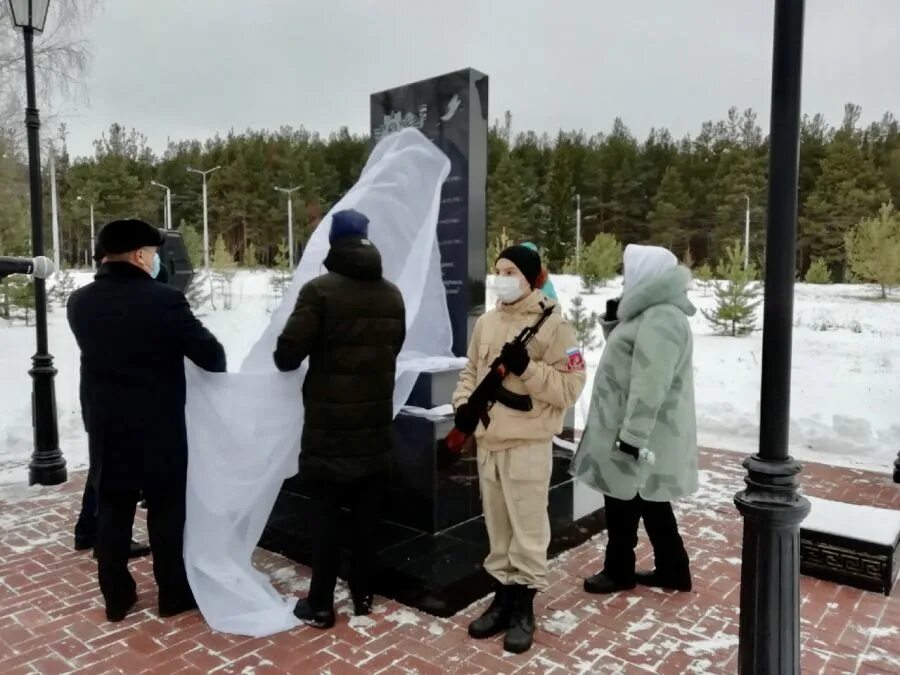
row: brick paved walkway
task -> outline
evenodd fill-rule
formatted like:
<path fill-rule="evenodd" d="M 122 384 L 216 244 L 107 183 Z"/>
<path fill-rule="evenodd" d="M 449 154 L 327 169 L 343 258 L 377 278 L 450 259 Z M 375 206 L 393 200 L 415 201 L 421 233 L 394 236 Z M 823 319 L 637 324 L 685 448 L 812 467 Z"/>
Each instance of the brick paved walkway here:
<path fill-rule="evenodd" d="M 0 488 L 0 673 L 219 673 L 444 673 L 736 673 L 741 524 L 731 500 L 743 482 L 740 455 L 704 451 L 701 492 L 678 505 L 680 523 L 693 563 L 695 593 L 671 594 L 642 589 L 605 598 L 590 597 L 581 590 L 581 579 L 599 570 L 605 534 L 552 562 L 552 586 L 537 602 L 539 628 L 534 649 L 522 656 L 504 654 L 500 638 L 476 643 L 467 637 L 464 625 L 485 606 L 483 601 L 450 620 L 437 619 L 381 599 L 372 617 L 351 618 L 345 589 L 341 589 L 338 626 L 325 632 L 306 627 L 265 639 L 239 638 L 211 632 L 196 611 L 164 622 L 155 615 L 156 596 L 148 558 L 134 563 L 140 598 L 136 613 L 120 624 L 105 623 L 91 555 L 71 551 L 71 534 L 84 478 L 82 473 L 61 488 Z M 900 591 L 890 598 L 804 577 L 802 583 L 803 673 L 897 673 L 900 667 Z M 885 475 L 807 464 L 801 477 L 807 495 L 900 509 L 900 489 Z M 273 575 L 282 591 L 300 596 L 307 588 L 308 570 L 267 552 L 257 552 L 257 565 Z M 648 564 L 649 547 L 643 538 L 639 554 Z"/>

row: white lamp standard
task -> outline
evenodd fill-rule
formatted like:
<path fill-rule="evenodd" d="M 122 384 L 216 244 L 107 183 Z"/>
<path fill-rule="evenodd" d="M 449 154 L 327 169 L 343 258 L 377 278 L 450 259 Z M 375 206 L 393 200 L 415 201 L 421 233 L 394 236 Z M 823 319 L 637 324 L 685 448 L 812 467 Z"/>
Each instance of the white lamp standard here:
<path fill-rule="evenodd" d="M 92 270 L 96 270 L 96 261 L 94 258 L 94 254 L 96 246 L 95 232 L 94 209 L 93 200 L 90 203 L 90 253 Z M 76 197 L 76 201 L 86 201 L 83 196 L 80 195 Z"/>
<path fill-rule="evenodd" d="M 151 185 L 164 189 L 166 192 L 164 208 L 164 226 L 166 230 L 172 229 L 171 214 L 171 192 L 169 187 L 155 181 L 151 181 Z"/>
<path fill-rule="evenodd" d="M 210 284 L 210 292 L 212 295 L 212 279 L 210 273 L 209 246 L 208 215 L 207 186 L 207 175 L 221 168 L 221 166 L 216 166 L 211 169 L 203 171 L 187 167 L 187 171 L 198 174 L 202 176 L 203 222 L 203 232 L 204 264 L 205 272 Z"/>
<path fill-rule="evenodd" d="M 749 257 L 750 235 L 750 200 L 749 196 L 745 195 L 746 202 L 745 221 L 745 252 L 744 269 L 747 270 L 749 266 Z"/>
<path fill-rule="evenodd" d="M 287 197 L 288 212 L 288 236 L 289 258 L 289 267 L 292 271 L 294 267 L 294 243 L 293 234 L 292 211 L 292 193 L 300 189 L 303 186 L 297 186 L 292 188 L 287 188 L 275 187 L 275 190 L 281 192 L 285 193 Z"/>

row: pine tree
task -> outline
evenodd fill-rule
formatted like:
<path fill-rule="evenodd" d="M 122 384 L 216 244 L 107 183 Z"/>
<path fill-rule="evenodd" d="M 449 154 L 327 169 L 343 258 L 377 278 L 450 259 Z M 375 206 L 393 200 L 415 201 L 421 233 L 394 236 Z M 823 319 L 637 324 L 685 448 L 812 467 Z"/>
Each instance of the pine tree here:
<path fill-rule="evenodd" d="M 688 269 L 693 270 L 695 265 L 695 261 L 690 246 L 687 246 L 684 255 L 682 259 L 682 265 Z"/>
<path fill-rule="evenodd" d="M 733 336 L 744 336 L 756 329 L 756 310 L 761 301 L 759 297 L 760 293 L 758 286 L 753 280 L 755 273 L 752 264 L 750 269 L 744 270 L 744 256 L 743 247 L 740 242 L 736 242 L 726 250 L 726 259 L 717 267 L 717 277 L 722 280 L 715 283 L 716 307 L 711 311 L 704 310 L 703 314 L 720 333 Z"/>
<path fill-rule="evenodd" d="M 195 268 L 203 266 L 204 260 L 202 237 L 193 225 L 188 225 L 183 219 L 179 228 L 184 244 L 191 262 Z"/>
<path fill-rule="evenodd" d="M 597 235 L 591 243 L 582 251 L 581 268 L 582 283 L 587 293 L 592 293 L 597 286 L 614 277 L 621 263 L 622 257 L 622 246 L 612 234 L 602 233 Z"/>
<path fill-rule="evenodd" d="M 561 135 L 551 161 L 544 192 L 546 201 L 547 212 L 543 222 L 543 228 L 538 239 L 545 250 L 545 262 L 548 268 L 558 269 L 564 265 L 568 252 L 574 245 L 574 210 L 575 192 L 573 168 L 573 155 L 571 144 L 565 141 Z"/>
<path fill-rule="evenodd" d="M 888 288 L 900 284 L 900 214 L 896 211 L 892 201 L 882 205 L 877 218 L 864 218 L 847 233 L 846 240 L 847 257 L 850 269 L 855 277 L 879 284 L 882 298 L 886 298 Z"/>
<path fill-rule="evenodd" d="M 823 258 L 819 257 L 813 259 L 812 263 L 807 271 L 805 278 L 806 283 L 815 284 L 827 284 L 831 282 L 831 278 L 830 271 L 827 264 Z"/>
<path fill-rule="evenodd" d="M 567 317 L 576 335 L 576 339 L 582 351 L 582 353 L 586 355 L 588 351 L 599 346 L 600 341 L 595 335 L 596 327 L 600 319 L 599 315 L 594 312 L 587 313 L 581 296 L 579 294 L 572 302 L 571 309 Z"/>
<path fill-rule="evenodd" d="M 223 236 L 219 234 L 216 240 L 212 265 L 214 282 L 219 288 L 223 301 L 224 310 L 231 309 L 233 300 L 232 287 L 237 265 L 235 261 L 232 253 L 227 250 Z"/>
<path fill-rule="evenodd" d="M 34 287 L 30 277 L 15 275 L 6 278 L 2 283 L 5 287 L 4 304 L 6 308 L 7 318 L 11 321 L 18 318 L 23 320 L 26 326 L 30 326 L 35 306 Z"/>
<path fill-rule="evenodd" d="M 841 280 L 847 263 L 844 245 L 847 233 L 852 225 L 877 213 L 879 206 L 891 198 L 872 160 L 866 156 L 863 134 L 855 127 L 860 115 L 858 106 L 847 104 L 843 125 L 828 145 L 820 166 L 821 172 L 816 181 L 815 188 L 804 203 L 804 216 L 799 221 L 798 243 L 801 255 L 801 272 L 813 257 L 823 257 Z"/>
<path fill-rule="evenodd" d="M 283 240 L 278 247 L 276 255 L 273 262 L 275 270 L 270 285 L 275 297 L 280 299 L 284 297 L 285 291 L 289 281 L 288 275 L 289 261 L 289 250 L 287 242 Z"/>
<path fill-rule="evenodd" d="M 57 272 L 54 276 L 54 286 L 49 294 L 51 301 L 56 302 L 60 307 L 65 307 L 69 297 L 76 287 L 74 278 L 68 269 Z"/>
<path fill-rule="evenodd" d="M 693 271 L 693 276 L 697 283 L 703 290 L 704 298 L 708 295 L 709 286 L 714 277 L 714 274 L 708 263 L 705 263 Z"/>
<path fill-rule="evenodd" d="M 658 191 L 653 200 L 653 209 L 648 215 L 651 230 L 650 239 L 651 243 L 675 250 L 684 246 L 688 249 L 686 228 L 691 216 L 691 199 L 683 185 L 678 168 L 671 166 L 666 169 Z"/>
<path fill-rule="evenodd" d="M 487 249 L 487 268 L 489 274 L 493 274 L 495 263 L 499 255 L 503 250 L 512 245 L 513 241 L 508 235 L 506 229 L 502 228 L 497 236 L 489 245 Z"/>
<path fill-rule="evenodd" d="M 257 250 L 255 244 L 251 242 L 247 247 L 244 260 L 244 266 L 251 269 L 257 268 L 259 264 Z"/>
<path fill-rule="evenodd" d="M 524 197 L 526 190 L 519 159 L 507 155 L 500 162 L 489 183 L 488 222 L 488 240 L 493 241 L 503 232 L 515 240 L 525 240 L 528 235 L 528 207 Z"/>
<path fill-rule="evenodd" d="M 186 291 L 185 295 L 191 307 L 195 312 L 201 309 L 210 299 L 209 283 L 205 274 L 201 273 L 194 276 Z"/>

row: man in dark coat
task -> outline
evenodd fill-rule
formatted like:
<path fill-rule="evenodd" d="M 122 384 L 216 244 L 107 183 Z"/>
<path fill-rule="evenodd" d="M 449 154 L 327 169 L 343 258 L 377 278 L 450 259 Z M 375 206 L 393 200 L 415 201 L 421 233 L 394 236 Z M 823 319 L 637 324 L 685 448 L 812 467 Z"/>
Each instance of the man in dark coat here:
<path fill-rule="evenodd" d="M 96 491 L 91 480 L 87 480 L 83 492 L 81 509 L 74 530 L 74 547 L 76 551 L 92 550 L 95 546 L 97 526 L 97 504 Z M 137 543 L 133 538 L 130 543 L 129 558 L 143 557 L 151 552 L 149 545 Z M 83 377 L 80 384 L 80 401 L 83 423 L 87 432 L 87 421 L 84 391 L 84 382 Z M 98 241 L 92 257 L 97 265 L 103 265 L 105 254 Z M 159 275 L 156 281 L 163 281 Z"/>
<path fill-rule="evenodd" d="M 186 392 L 183 361 L 185 357 L 209 371 L 225 371 L 225 350 L 193 315 L 183 294 L 171 287 L 152 280 L 155 250 L 163 241 L 157 229 L 142 221 L 124 220 L 110 223 L 100 232 L 100 242 L 107 256 L 93 282 L 71 294 L 68 304 L 68 319 L 81 351 L 81 368 L 90 454 L 90 476 L 98 501 L 97 554 L 99 582 L 109 621 L 121 621 L 136 601 L 136 587 L 127 567 L 130 536 L 138 499 L 142 492 L 148 503 L 148 525 L 155 577 L 159 590 L 159 615 L 171 616 L 196 607 L 185 573 L 183 558 L 187 446 L 184 411 Z"/>
<path fill-rule="evenodd" d="M 392 445 L 393 396 L 397 358 L 405 338 L 405 309 L 400 290 L 382 277 L 381 255 L 367 237 L 369 220 L 363 214 L 349 209 L 334 214 L 330 234 L 331 248 L 324 263 L 328 273 L 310 281 L 301 289 L 297 303 L 278 341 L 273 361 L 281 371 L 295 370 L 309 356 L 309 368 L 303 387 L 305 415 L 298 472 L 317 513 L 315 519 L 313 572 L 309 596 L 299 601 L 293 613 L 304 622 L 325 629 L 335 624 L 333 601 L 340 554 L 339 511 L 344 497 L 349 501 L 352 523 L 352 559 L 349 584 L 357 616 L 370 613 L 372 598 L 370 579 L 385 479 Z"/>

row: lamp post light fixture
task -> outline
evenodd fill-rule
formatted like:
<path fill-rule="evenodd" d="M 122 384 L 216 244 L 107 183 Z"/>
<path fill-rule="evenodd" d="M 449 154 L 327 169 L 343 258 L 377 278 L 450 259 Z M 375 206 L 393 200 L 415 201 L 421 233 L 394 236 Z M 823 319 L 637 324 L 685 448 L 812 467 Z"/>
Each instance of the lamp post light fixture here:
<path fill-rule="evenodd" d="M 90 254 L 92 270 L 96 271 L 96 262 L 94 255 L 96 248 L 95 223 L 94 216 L 94 205 L 92 200 L 90 203 Z M 86 201 L 83 196 L 80 195 L 76 197 L 76 201 Z"/>
<path fill-rule="evenodd" d="M 207 187 L 207 176 L 212 173 L 221 168 L 221 166 L 216 166 L 211 169 L 204 171 L 186 167 L 188 172 L 202 175 L 203 225 L 204 270 L 210 286 L 210 297 L 212 298 L 213 287 L 210 272 L 209 247 L 208 212 Z"/>
<path fill-rule="evenodd" d="M 47 329 L 47 298 L 45 280 L 34 277 L 36 339 L 37 347 L 29 373 L 33 381 L 32 405 L 33 413 L 34 448 L 29 465 L 29 484 L 56 485 L 67 481 L 66 463 L 59 446 L 55 392 L 55 376 L 57 372 L 53 365 L 53 357 L 49 353 Z M 39 133 L 40 123 L 36 100 L 33 44 L 34 34 L 43 32 L 50 0 L 8 0 L 10 14 L 14 28 L 23 30 L 27 100 L 25 114 L 29 163 L 29 177 L 32 236 L 32 256 L 37 257 L 44 255 L 42 196 Z"/>
<path fill-rule="evenodd" d="M 155 181 L 151 181 L 151 185 L 164 189 L 166 192 L 164 207 L 164 229 L 168 230 L 172 229 L 171 212 L 171 191 L 169 187 Z"/>
<path fill-rule="evenodd" d="M 294 270 L 294 242 L 293 233 L 292 210 L 292 193 L 300 189 L 303 186 L 297 186 L 292 188 L 287 188 L 275 187 L 274 189 L 279 192 L 283 192 L 287 196 L 288 230 L 289 266 L 289 269 Z"/>

